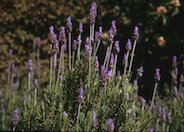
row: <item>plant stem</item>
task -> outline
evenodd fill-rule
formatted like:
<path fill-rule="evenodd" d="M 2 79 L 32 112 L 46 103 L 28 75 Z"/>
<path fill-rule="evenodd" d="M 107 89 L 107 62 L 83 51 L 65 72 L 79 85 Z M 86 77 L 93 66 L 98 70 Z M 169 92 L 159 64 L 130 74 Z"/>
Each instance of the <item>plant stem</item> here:
<path fill-rule="evenodd" d="M 77 125 L 79 122 L 80 114 L 81 104 L 80 102 L 78 109 L 77 118 Z"/>
<path fill-rule="evenodd" d="M 52 67 L 53 56 L 51 54 L 50 61 L 50 73 L 49 86 L 49 91 L 51 89 L 52 81 L 52 69 L 53 65 Z M 52 43 L 50 46 L 50 51 L 52 51 Z"/>
<path fill-rule="evenodd" d="M 116 53 L 115 58 L 113 69 L 113 70 L 112 74 L 114 78 L 116 74 L 116 72 L 117 59 L 118 55 Z"/>
<path fill-rule="evenodd" d="M 37 95 L 37 88 L 35 88 L 34 95 L 34 106 L 36 106 L 37 102 L 36 104 L 37 99 L 36 101 L 37 97 L 36 99 Z"/>
<path fill-rule="evenodd" d="M 38 80 L 40 80 L 40 61 L 39 56 L 40 58 L 40 51 L 38 47 L 37 49 L 37 60 L 38 72 Z"/>
<path fill-rule="evenodd" d="M 133 58 L 134 58 L 135 51 L 137 40 L 134 40 L 133 48 L 131 53 L 131 57 L 130 64 L 128 72 L 128 77 L 130 74 L 133 62 Z"/>
<path fill-rule="evenodd" d="M 70 36 L 68 36 L 69 38 L 69 70 L 71 70 L 71 33 L 70 31 L 68 35 Z"/>
<path fill-rule="evenodd" d="M 57 53 L 55 53 L 54 56 L 54 63 L 53 76 L 53 81 L 55 84 L 56 78 L 56 74 L 57 62 Z"/>
<path fill-rule="evenodd" d="M 158 117 L 156 124 L 156 130 L 155 131 L 157 132 L 158 130 L 159 123 L 159 119 Z"/>
<path fill-rule="evenodd" d="M 126 58 L 127 56 L 126 60 L 124 70 L 123 76 L 125 76 L 128 64 L 128 60 L 129 54 L 131 52 L 127 51 L 127 55 Z"/>
<path fill-rule="evenodd" d="M 96 55 L 99 48 L 100 42 L 101 42 L 100 39 L 97 43 L 97 45 L 94 51 L 93 58 L 93 62 L 94 60 Z"/>
<path fill-rule="evenodd" d="M 106 51 L 106 54 L 103 65 L 105 67 L 108 57 L 109 47 L 109 45 Z"/>
<path fill-rule="evenodd" d="M 112 52 L 112 47 L 113 43 L 111 43 L 109 49 L 107 57 L 108 57 L 107 60 L 106 68 L 108 68 L 110 58 L 111 50 Z"/>
<path fill-rule="evenodd" d="M 158 85 L 158 83 L 156 81 L 154 88 L 154 90 L 152 98 L 151 105 L 149 110 L 150 112 L 152 108 L 154 103 L 155 98 Z"/>
<path fill-rule="evenodd" d="M 81 34 L 79 34 L 78 39 L 79 40 L 79 44 L 77 50 L 77 58 L 79 62 L 80 60 L 80 54 L 81 42 Z"/>
<path fill-rule="evenodd" d="M 15 126 L 14 126 L 12 131 L 14 132 L 15 130 Z"/>
<path fill-rule="evenodd" d="M 63 67 L 61 67 L 62 62 L 62 58 L 63 60 L 62 55 L 64 54 L 62 48 L 63 46 L 62 44 L 60 49 L 61 49 L 60 51 L 59 64 L 57 77 L 56 81 L 56 85 L 55 88 L 57 88 L 59 81 L 59 77 L 61 72 L 61 68 L 63 69 Z"/>
<path fill-rule="evenodd" d="M 73 51 L 72 54 L 72 70 L 74 68 L 75 56 L 75 51 Z"/>

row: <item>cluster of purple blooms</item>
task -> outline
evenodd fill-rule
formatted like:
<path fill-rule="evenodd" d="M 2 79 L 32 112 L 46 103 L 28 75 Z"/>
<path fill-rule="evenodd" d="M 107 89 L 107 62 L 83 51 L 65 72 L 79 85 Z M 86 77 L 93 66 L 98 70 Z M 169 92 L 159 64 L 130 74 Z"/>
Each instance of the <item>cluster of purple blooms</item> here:
<path fill-rule="evenodd" d="M 171 124 L 172 122 L 171 117 L 171 113 L 169 112 L 167 113 L 164 107 L 158 106 L 157 109 L 156 114 L 159 119 L 168 124 Z"/>

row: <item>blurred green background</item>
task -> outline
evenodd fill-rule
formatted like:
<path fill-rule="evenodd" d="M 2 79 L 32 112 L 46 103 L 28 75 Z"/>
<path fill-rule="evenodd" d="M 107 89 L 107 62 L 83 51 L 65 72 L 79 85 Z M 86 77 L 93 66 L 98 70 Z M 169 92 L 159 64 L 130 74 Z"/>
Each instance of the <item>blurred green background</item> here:
<path fill-rule="evenodd" d="M 154 83 L 154 72 L 156 67 L 160 67 L 162 76 L 160 86 L 160 90 L 164 95 L 164 88 L 167 88 L 171 81 L 170 73 L 172 56 L 176 55 L 178 58 L 179 73 L 183 73 L 184 69 L 183 65 L 184 63 L 184 7 L 182 2 L 178 0 L 162 0 L 158 1 L 152 0 L 97 0 L 97 5 L 98 13 L 96 25 L 99 26 L 99 25 L 103 26 L 104 31 L 108 30 L 113 19 L 117 20 L 118 32 L 115 39 L 120 40 L 122 53 L 121 51 L 118 64 L 119 64 L 118 70 L 123 68 L 122 64 L 123 52 L 125 52 L 124 46 L 128 38 L 132 38 L 132 34 L 135 24 L 140 28 L 140 37 L 133 66 L 134 69 L 140 66 L 144 66 L 144 75 L 140 82 L 141 85 L 139 93 L 140 95 L 144 95 L 147 100 L 151 95 Z M 41 51 L 41 57 L 43 65 L 48 63 L 48 54 L 49 44 L 47 39 L 48 33 L 48 27 L 52 25 L 56 28 L 56 32 L 59 32 L 59 28 L 61 25 L 65 25 L 65 20 L 67 16 L 71 16 L 74 24 L 74 28 L 77 29 L 78 23 L 79 21 L 83 22 L 86 31 L 85 33 L 87 36 L 88 26 L 88 22 L 87 18 L 92 0 L 0 0 L 0 73 L 3 75 L 8 64 L 7 61 L 7 52 L 9 48 L 12 48 L 14 52 L 14 57 L 15 63 L 20 72 L 24 69 L 25 63 L 33 54 L 33 39 L 38 36 L 41 37 L 42 42 Z M 6 78 L 1 76 L 2 85 L 5 82 Z M 136 70 L 133 70 L 133 75 L 132 79 L 136 78 L 135 77 Z"/>

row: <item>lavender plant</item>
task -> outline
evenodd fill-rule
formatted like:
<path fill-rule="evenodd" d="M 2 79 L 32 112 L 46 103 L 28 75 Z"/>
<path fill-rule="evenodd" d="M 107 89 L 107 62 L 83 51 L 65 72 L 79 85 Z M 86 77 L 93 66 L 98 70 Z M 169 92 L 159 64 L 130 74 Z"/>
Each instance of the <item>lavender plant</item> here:
<path fill-rule="evenodd" d="M 176 82 L 178 73 L 175 58 L 173 64 L 172 85 L 174 86 L 172 92 L 173 97 L 170 100 L 166 106 L 161 106 L 155 97 L 160 79 L 160 69 L 156 69 L 155 77 L 155 85 L 151 105 L 143 97 L 138 95 L 139 83 L 138 84 L 139 78 L 143 76 L 144 69 L 143 66 L 137 69 L 137 76 L 131 84 L 130 78 L 136 46 L 139 36 L 138 27 L 135 27 L 133 35 L 134 41 L 132 50 L 131 41 L 130 38 L 125 46 L 126 52 L 123 58 L 124 70 L 122 75 L 118 70 L 117 64 L 120 51 L 120 41 L 114 39 L 117 31 L 115 19 L 111 22 L 111 26 L 108 32 L 108 39 L 107 43 L 109 43 L 103 62 L 99 62 L 97 54 L 98 50 L 103 42 L 103 34 L 101 25 L 96 33 L 95 31 L 97 24 L 95 20 L 97 15 L 97 6 L 95 2 L 93 2 L 89 14 L 89 22 L 90 32 L 87 36 L 85 42 L 82 42 L 83 38 L 82 34 L 85 29 L 83 29 L 83 24 L 79 22 L 78 35 L 75 37 L 72 36 L 73 26 L 72 27 L 71 17 L 68 17 L 66 21 L 66 28 L 62 25 L 58 35 L 54 32 L 54 27 L 50 26 L 48 35 L 50 47 L 50 65 L 48 73 L 49 77 L 49 81 L 46 85 L 41 84 L 42 72 L 43 72 L 39 65 L 39 50 L 37 50 L 37 60 L 35 64 L 31 57 L 26 64 L 26 79 L 23 79 L 21 85 L 16 85 L 17 92 L 13 93 L 12 87 L 18 79 L 15 78 L 15 66 L 13 62 L 13 58 L 12 50 L 10 50 L 8 56 L 12 60 L 8 62 L 7 93 L 2 97 L 4 101 L 1 105 L 2 111 L 0 115 L 1 121 L 0 130 L 12 131 L 33 131 L 37 130 L 52 131 L 107 131 L 111 132 L 116 131 L 168 131 L 176 129 L 183 130 L 183 126 L 178 122 L 178 118 L 182 120 L 184 116 L 182 112 L 183 108 L 184 93 L 183 86 L 183 75 L 181 75 L 179 85 L 179 91 L 178 91 Z M 65 68 L 65 54 L 68 54 L 69 58 L 69 69 Z M 40 48 L 40 39 L 36 38 L 34 44 Z M 131 57 L 129 63 L 129 57 L 131 49 Z M 68 49 L 67 53 L 65 49 L 66 45 Z M 178 125 L 175 127 L 174 122 Z M 13 95 L 12 98 L 8 95 Z M 174 107 L 170 104 L 173 103 Z"/>

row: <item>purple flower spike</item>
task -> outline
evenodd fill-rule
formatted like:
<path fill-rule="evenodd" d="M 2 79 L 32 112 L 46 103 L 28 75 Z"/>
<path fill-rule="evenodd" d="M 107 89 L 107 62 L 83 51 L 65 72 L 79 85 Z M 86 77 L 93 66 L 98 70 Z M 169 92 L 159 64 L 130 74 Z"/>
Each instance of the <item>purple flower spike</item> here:
<path fill-rule="evenodd" d="M 158 68 L 156 68 L 155 72 L 155 76 L 154 77 L 157 82 L 160 81 L 161 76 L 160 73 L 160 69 Z"/>
<path fill-rule="evenodd" d="M 137 26 L 135 26 L 133 35 L 135 35 L 133 37 L 135 38 L 133 39 L 137 41 L 139 38 L 139 30 Z"/>
<path fill-rule="evenodd" d="M 54 27 L 53 26 L 49 27 L 50 32 L 49 30 L 49 39 L 51 44 L 53 44 L 57 39 L 57 37 L 55 33 L 54 32 Z"/>
<path fill-rule="evenodd" d="M 180 82 L 181 84 L 184 83 L 184 75 L 182 73 L 180 77 Z"/>
<path fill-rule="evenodd" d="M 78 101 L 81 105 L 84 101 L 84 93 L 83 88 L 80 88 L 79 90 Z"/>
<path fill-rule="evenodd" d="M 85 57 L 88 58 L 89 56 L 90 48 L 88 44 L 85 44 Z"/>
<path fill-rule="evenodd" d="M 170 124 L 172 123 L 171 117 L 171 113 L 169 113 L 171 112 L 167 113 L 167 123 Z"/>
<path fill-rule="evenodd" d="M 11 49 L 9 49 L 8 53 L 8 57 L 11 59 L 13 56 L 13 50 Z"/>
<path fill-rule="evenodd" d="M 111 25 L 111 27 L 112 31 L 114 37 L 117 31 L 116 24 L 116 20 L 112 20 Z"/>
<path fill-rule="evenodd" d="M 153 132 L 153 128 L 148 128 L 148 132 Z"/>
<path fill-rule="evenodd" d="M 138 84 L 136 83 L 138 83 L 136 78 L 133 82 L 133 87 L 136 91 L 138 88 Z"/>
<path fill-rule="evenodd" d="M 90 24 L 94 24 L 95 23 L 95 19 L 97 15 L 97 9 L 96 11 L 97 6 L 96 8 L 96 3 L 94 1 L 91 5 L 90 12 L 88 17 Z"/>
<path fill-rule="evenodd" d="M 141 95 L 139 98 L 140 103 L 142 107 L 145 105 L 146 101 Z"/>
<path fill-rule="evenodd" d="M 172 65 L 173 68 L 176 68 L 177 66 L 177 57 L 175 56 L 173 56 Z"/>
<path fill-rule="evenodd" d="M 109 75 L 107 74 L 109 73 L 108 69 L 102 66 L 101 67 L 100 80 L 101 86 L 104 86 L 105 84 L 108 80 Z"/>
<path fill-rule="evenodd" d="M 78 29 L 80 34 L 82 34 L 83 30 L 83 23 L 80 22 L 79 25 L 79 29 Z"/>
<path fill-rule="evenodd" d="M 166 113 L 165 108 L 162 108 L 162 118 L 165 123 L 167 121 L 166 117 Z"/>
<path fill-rule="evenodd" d="M 93 112 L 92 123 L 92 127 L 95 128 L 97 127 L 97 123 L 96 112 Z"/>
<path fill-rule="evenodd" d="M 77 40 L 74 39 L 72 48 L 73 48 L 74 51 L 78 50 L 77 49 Z"/>
<path fill-rule="evenodd" d="M 109 118 L 107 122 L 107 128 L 109 132 L 113 132 L 115 127 L 114 124 L 113 119 L 111 118 Z"/>
<path fill-rule="evenodd" d="M 125 65 L 128 60 L 127 59 L 127 54 L 125 53 L 123 57 L 123 63 L 122 61 L 123 65 Z"/>
<path fill-rule="evenodd" d="M 66 44 L 67 39 L 66 38 L 65 27 L 62 26 L 60 29 L 59 36 L 59 42 L 61 42 L 61 44 Z"/>
<path fill-rule="evenodd" d="M 34 79 L 34 84 L 35 88 L 38 88 L 39 84 L 38 86 L 38 79 Z"/>
<path fill-rule="evenodd" d="M 40 48 L 41 44 L 41 40 L 40 37 L 36 37 L 34 40 L 34 45 L 39 48 Z"/>
<path fill-rule="evenodd" d="M 111 28 L 108 32 L 109 40 L 112 44 L 114 40 L 114 37 L 112 29 Z"/>
<path fill-rule="evenodd" d="M 118 54 L 120 51 L 119 41 L 115 41 L 114 45 L 115 47 L 114 52 L 115 50 L 115 54 Z"/>
<path fill-rule="evenodd" d="M 73 29 L 72 24 L 71 17 L 69 17 L 71 16 L 67 17 L 66 21 L 66 25 L 69 32 L 72 32 Z"/>
<path fill-rule="evenodd" d="M 158 105 L 157 116 L 161 118 L 162 114 L 162 108 L 163 107 L 159 106 Z"/>
<path fill-rule="evenodd" d="M 27 67 L 29 73 L 30 72 L 33 70 L 32 64 L 32 60 L 30 58 L 27 63 Z"/>
<path fill-rule="evenodd" d="M 141 67 L 137 69 L 137 73 L 138 77 L 144 76 L 143 75 L 144 70 L 142 66 Z"/>
<path fill-rule="evenodd" d="M 19 120 L 18 110 L 16 109 L 14 109 L 12 119 L 11 120 L 14 126 L 16 126 L 18 124 Z"/>
<path fill-rule="evenodd" d="M 131 51 L 132 46 L 130 45 L 132 44 L 130 39 L 129 38 L 125 47 L 127 51 Z"/>

